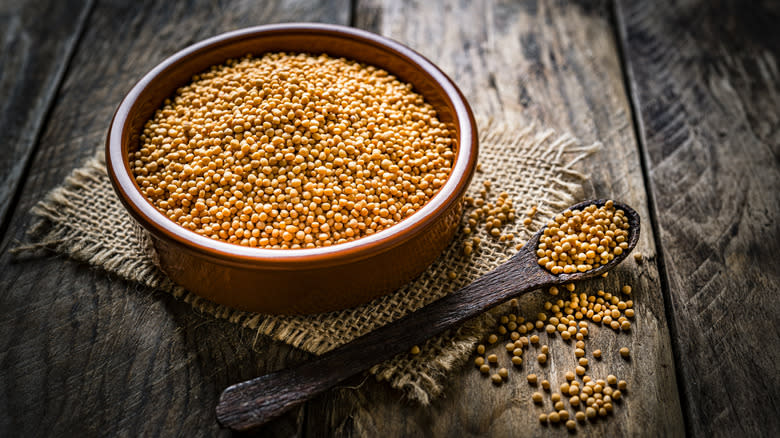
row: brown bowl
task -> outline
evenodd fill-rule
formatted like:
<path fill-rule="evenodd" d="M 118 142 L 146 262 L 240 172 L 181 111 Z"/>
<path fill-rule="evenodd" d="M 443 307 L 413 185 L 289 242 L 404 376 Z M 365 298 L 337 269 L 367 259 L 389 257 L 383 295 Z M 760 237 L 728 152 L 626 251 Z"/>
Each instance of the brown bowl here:
<path fill-rule="evenodd" d="M 462 198 L 475 169 L 478 149 L 477 128 L 469 105 L 454 83 L 427 59 L 399 43 L 368 32 L 341 26 L 308 23 L 260 26 L 226 33 L 189 46 L 160 63 L 131 89 L 116 111 L 108 133 L 106 148 L 108 174 L 119 197 L 132 216 L 150 233 L 163 271 L 176 283 L 209 300 L 241 310 L 269 313 L 313 313 L 341 309 L 361 304 L 399 287 L 423 271 L 443 250 L 456 232 L 462 212 Z M 210 239 L 183 228 L 159 211 L 145 199 L 131 174 L 127 154 L 137 146 L 143 125 L 176 89 L 190 82 L 193 75 L 230 58 L 278 51 L 320 53 L 352 59 L 382 68 L 413 86 L 436 109 L 441 120 L 453 123 L 457 134 L 457 151 L 450 177 L 436 195 L 419 211 L 387 229 L 356 240 L 328 247 L 290 250 L 251 248 Z"/>

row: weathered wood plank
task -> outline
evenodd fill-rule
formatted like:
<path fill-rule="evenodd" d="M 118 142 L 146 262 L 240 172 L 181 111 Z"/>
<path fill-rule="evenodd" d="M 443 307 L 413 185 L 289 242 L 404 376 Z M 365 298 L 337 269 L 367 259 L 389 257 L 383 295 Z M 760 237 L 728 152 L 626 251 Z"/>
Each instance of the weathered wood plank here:
<path fill-rule="evenodd" d="M 693 436 L 764 436 L 780 434 L 780 397 L 776 391 L 780 386 L 780 333 L 778 329 L 780 271 L 773 257 L 780 252 L 780 197 L 776 194 L 780 184 L 780 103 L 778 63 L 780 59 L 780 6 L 777 2 L 685 1 L 656 3 L 620 2 L 617 10 L 639 124 L 646 152 L 668 281 L 668 293 L 676 329 L 674 340 L 682 373 L 682 394 L 689 430 Z"/>
<path fill-rule="evenodd" d="M 47 113 L 52 104 L 66 68 L 93 2 L 82 0 L 48 0 L 19 2 L 5 0 L 0 2 L 0 110 L 0 130 L 3 134 L 2 148 L 3 156 L 0 160 L 0 237 L 5 229 L 14 195 L 19 187 L 25 169 L 33 153 L 35 144 Z"/>
<path fill-rule="evenodd" d="M 386 1 L 358 1 L 356 24 L 404 42 L 434 61 L 457 82 L 479 114 L 507 115 L 521 127 L 535 120 L 560 132 L 570 131 L 587 143 L 600 140 L 605 146 L 585 162 L 593 180 L 586 197 L 613 196 L 635 207 L 645 220 L 639 249 L 650 258 L 640 266 L 629 260 L 606 279 L 578 285 L 578 290 L 594 292 L 599 286 L 610 292 L 627 283 L 633 285 L 637 319 L 632 335 L 616 335 L 607 329 L 592 328 L 590 345 L 599 347 L 611 356 L 600 362 L 592 360 L 589 374 L 600 378 L 612 373 L 628 380 L 631 390 L 610 419 L 578 427 L 578 436 L 681 436 L 683 428 L 669 339 L 649 217 L 638 146 L 632 129 L 630 105 L 623 84 L 622 73 L 607 2 L 591 2 L 586 5 L 537 1 L 504 2 Z M 549 342 L 552 360 L 545 368 L 527 359 L 522 372 L 511 372 L 509 381 L 497 388 L 467 364 L 457 372 L 442 398 L 425 408 L 399 401 L 397 394 L 385 389 L 371 379 L 354 381 L 352 387 L 337 390 L 309 404 L 309 416 L 308 433 L 314 436 L 333 435 L 381 436 L 386 435 L 466 436 L 545 436 L 552 432 L 564 435 L 565 427 L 540 427 L 537 417 L 543 411 L 529 400 L 534 389 L 524 381 L 527 372 L 534 372 L 561 383 L 565 372 L 575 367 L 571 348 L 558 339 Z M 630 346 L 634 360 L 627 362 L 614 358 L 618 347 Z M 541 310 L 542 292 L 538 301 L 523 311 L 533 316 Z"/>
<path fill-rule="evenodd" d="M 167 56 L 196 40 L 241 27 L 281 21 L 320 21 L 348 23 L 350 6 L 347 1 L 212 2 L 195 0 L 186 2 L 106 1 L 96 4 L 47 122 L 24 190 L 0 250 L 0 344 L 0 436 L 76 435 L 81 436 L 213 436 L 220 434 L 213 410 L 220 392 L 230 384 L 256 376 L 304 358 L 304 353 L 258 338 L 252 331 L 193 312 L 190 306 L 166 295 L 154 294 L 62 258 L 41 258 L 14 262 L 7 250 L 20 240 L 29 221 L 29 208 L 102 145 L 111 116 L 123 95 L 143 74 Z M 262 433 L 287 436 L 299 434 L 306 411 L 297 410 L 269 425 Z"/>

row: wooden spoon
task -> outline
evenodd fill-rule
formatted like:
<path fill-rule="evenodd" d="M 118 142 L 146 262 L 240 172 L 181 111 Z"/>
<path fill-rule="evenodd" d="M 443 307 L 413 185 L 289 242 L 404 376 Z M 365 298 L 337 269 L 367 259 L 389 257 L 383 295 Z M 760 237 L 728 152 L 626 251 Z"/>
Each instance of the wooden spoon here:
<path fill-rule="evenodd" d="M 628 248 L 605 265 L 580 273 L 554 275 L 538 264 L 535 252 L 544 227 L 540 230 L 509 260 L 465 287 L 408 315 L 299 366 L 278 371 L 228 387 L 222 394 L 216 408 L 217 418 L 221 425 L 236 430 L 248 430 L 261 425 L 352 376 L 411 348 L 444 331 L 457 327 L 466 321 L 503 302 L 533 290 L 598 276 L 611 269 L 623 260 L 637 244 L 640 230 L 640 219 L 637 213 L 627 206 L 614 201 L 614 208 L 623 210 L 629 222 Z M 573 205 L 569 210 L 580 209 L 592 204 L 602 207 L 607 200 L 592 200 Z"/>

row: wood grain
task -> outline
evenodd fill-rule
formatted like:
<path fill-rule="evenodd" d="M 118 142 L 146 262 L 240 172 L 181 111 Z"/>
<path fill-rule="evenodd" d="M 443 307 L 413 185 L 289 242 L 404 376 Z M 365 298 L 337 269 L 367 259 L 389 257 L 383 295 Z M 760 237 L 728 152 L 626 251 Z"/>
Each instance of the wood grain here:
<path fill-rule="evenodd" d="M 54 99 L 93 2 L 77 0 L 46 0 L 21 2 L 10 0 L 2 0 L 0 4 L 0 94 L 0 130 L 3 134 L 2 147 L 3 157 L 0 161 L 0 238 L 6 228 L 8 217 L 17 189 L 22 182 L 24 172 L 33 154 L 35 144 L 49 109 Z"/>
<path fill-rule="evenodd" d="M 478 113 L 508 117 L 522 127 L 534 121 L 562 132 L 570 131 L 586 144 L 600 140 L 604 147 L 585 162 L 593 184 L 582 197 L 613 197 L 637 208 L 643 219 L 649 216 L 638 145 L 633 132 L 630 106 L 623 83 L 620 61 L 612 26 L 609 2 L 558 3 L 538 1 L 411 2 L 413 1 L 358 1 L 355 24 L 401 41 L 431 59 L 455 80 Z M 550 341 L 551 360 L 545 367 L 528 360 L 520 371 L 511 371 L 508 383 L 496 388 L 469 364 L 457 370 L 443 396 L 424 409 L 406 402 L 371 379 L 358 379 L 309 403 L 309 418 L 321 420 L 307 422 L 307 434 L 345 436 L 419 435 L 448 436 L 529 436 L 566 435 L 565 428 L 539 426 L 537 417 L 542 411 L 529 400 L 534 389 L 525 382 L 525 374 L 532 372 L 545 376 L 552 381 L 563 382 L 564 373 L 575 368 L 570 346 L 557 339 Z M 627 380 L 632 390 L 608 421 L 601 421 L 578 428 L 578 436 L 682 436 L 684 424 L 677 394 L 673 361 L 658 272 L 655 260 L 654 232 L 644 228 L 638 248 L 647 258 L 643 265 L 628 261 L 604 279 L 580 283 L 577 290 L 594 292 L 599 288 L 614 292 L 621 284 L 632 284 L 638 317 L 632 335 L 615 335 L 611 330 L 592 328 L 590 344 L 610 355 L 609 360 L 591 361 L 590 374 L 597 378 L 612 373 Z M 534 299 L 524 302 L 523 311 L 530 317 L 542 310 L 543 294 L 539 292 Z M 633 359 L 629 362 L 614 358 L 619 347 L 630 346 Z"/>
<path fill-rule="evenodd" d="M 691 436 L 768 436 L 780 434 L 780 371 L 780 333 L 778 329 L 780 269 L 774 259 L 780 250 L 780 197 L 776 194 L 780 184 L 780 103 L 778 63 L 780 59 L 780 5 L 776 2 L 686 1 L 657 4 L 620 1 L 617 10 L 642 138 L 646 150 L 665 265 L 679 363 L 681 367 L 684 404 Z"/>
<path fill-rule="evenodd" d="M 153 2 L 99 1 L 92 13 L 44 128 L 33 163 L 7 233 L 0 247 L 0 358 L 0 436 L 172 436 L 213 436 L 226 433 L 216 423 L 213 410 L 220 392 L 229 385 L 304 360 L 305 353 L 257 337 L 253 331 L 242 329 L 231 323 L 196 314 L 187 303 L 114 279 L 102 272 L 57 257 L 14 260 L 8 251 L 22 236 L 30 221 L 28 209 L 101 146 L 114 108 L 134 82 L 166 56 L 192 42 L 235 28 L 281 21 L 320 21 L 348 23 L 350 7 L 346 1 L 215 2 L 195 0 L 184 2 Z M 302 433 L 306 410 L 300 409 L 268 425 L 261 434 L 290 436 Z"/>

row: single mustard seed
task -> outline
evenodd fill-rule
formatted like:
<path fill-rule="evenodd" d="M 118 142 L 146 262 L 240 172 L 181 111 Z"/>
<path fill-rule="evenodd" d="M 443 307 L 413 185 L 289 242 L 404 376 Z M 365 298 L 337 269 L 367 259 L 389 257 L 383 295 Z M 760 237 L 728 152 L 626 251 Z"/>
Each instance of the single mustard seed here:
<path fill-rule="evenodd" d="M 485 345 L 483 344 L 479 344 L 477 347 L 477 353 L 480 354 L 480 355 L 485 353 Z"/>
<path fill-rule="evenodd" d="M 579 411 L 578 410 L 575 414 L 575 419 L 579 422 L 583 422 L 586 420 L 586 416 L 585 412 Z"/>
<path fill-rule="evenodd" d="M 539 419 L 540 423 L 546 424 L 548 419 L 548 415 L 543 413 L 539 415 Z"/>
<path fill-rule="evenodd" d="M 504 379 L 508 378 L 508 371 L 507 369 L 502 367 L 498 371 L 499 376 L 500 376 Z"/>
<path fill-rule="evenodd" d="M 492 374 L 491 377 L 491 379 L 494 384 L 498 384 L 502 383 L 503 379 L 502 378 L 499 374 Z"/>
<path fill-rule="evenodd" d="M 606 381 L 608 384 L 613 385 L 613 386 L 617 384 L 617 379 L 615 375 L 611 375 L 611 374 L 607 376 Z"/>
<path fill-rule="evenodd" d="M 513 356 L 511 360 L 513 364 L 513 365 L 518 366 L 522 365 L 523 360 L 521 357 L 517 356 Z"/>
<path fill-rule="evenodd" d="M 542 345 L 540 351 L 544 354 L 549 354 L 549 346 L 547 345 Z"/>
<path fill-rule="evenodd" d="M 619 390 L 624 391 L 627 389 L 627 382 L 624 380 L 620 380 L 617 385 Z"/>
<path fill-rule="evenodd" d="M 480 372 L 484 374 L 488 374 L 490 372 L 490 368 L 488 364 L 484 364 L 480 366 Z"/>
<path fill-rule="evenodd" d="M 563 410 L 565 407 L 565 405 L 563 401 L 558 401 L 554 403 L 554 409 L 558 410 L 559 411 Z"/>
<path fill-rule="evenodd" d="M 493 363 L 494 364 L 498 362 L 498 358 L 496 354 L 491 354 L 487 356 L 487 359 L 489 363 Z"/>
<path fill-rule="evenodd" d="M 547 355 L 543 353 L 542 353 L 537 356 L 538 363 L 542 364 L 546 363 L 547 359 Z"/>
<path fill-rule="evenodd" d="M 566 409 L 565 411 L 565 406 L 561 406 L 561 407 L 562 408 L 558 409 L 558 413 L 561 420 L 562 421 L 567 421 L 569 418 L 569 413 Z M 562 405 L 562 402 L 558 402 L 561 403 Z"/>
<path fill-rule="evenodd" d="M 569 371 L 567 373 L 566 371 L 565 378 L 566 380 L 571 382 L 571 381 L 575 380 L 575 375 L 573 372 Z"/>
<path fill-rule="evenodd" d="M 561 401 L 561 394 L 559 393 L 554 393 L 552 394 L 551 395 L 551 401 L 554 403 Z"/>
<path fill-rule="evenodd" d="M 488 338 L 488 343 L 493 344 L 495 344 L 498 340 L 498 336 L 494 334 L 490 334 Z"/>
<path fill-rule="evenodd" d="M 531 374 L 527 375 L 527 380 L 529 384 L 535 385 L 537 382 L 537 378 L 536 374 Z"/>
<path fill-rule="evenodd" d="M 643 257 L 641 253 L 637 250 L 634 254 L 633 256 L 635 260 L 637 263 L 641 263 L 643 261 Z"/>
<path fill-rule="evenodd" d="M 630 350 L 626 347 L 624 347 L 620 349 L 619 352 L 622 357 L 627 358 L 630 356 Z"/>
<path fill-rule="evenodd" d="M 614 390 L 612 393 L 612 399 L 616 400 L 620 400 L 622 396 L 622 394 L 620 390 Z"/>
<path fill-rule="evenodd" d="M 541 385 L 544 390 L 549 390 L 550 388 L 550 383 L 547 379 L 541 381 Z"/>
<path fill-rule="evenodd" d="M 485 359 L 482 357 L 480 356 L 475 359 L 475 365 L 478 367 L 480 367 L 485 364 Z"/>
<path fill-rule="evenodd" d="M 419 346 L 416 345 L 412 347 L 410 352 L 412 355 L 416 355 L 420 354 L 420 350 L 421 351 Z"/>
<path fill-rule="evenodd" d="M 597 414 L 597 412 L 594 408 L 589 406 L 589 407 L 586 408 L 585 413 L 586 417 L 591 419 L 596 418 Z"/>
<path fill-rule="evenodd" d="M 534 403 L 541 404 L 543 401 L 543 396 L 542 394 L 538 392 L 534 392 L 532 395 L 532 399 Z"/>
<path fill-rule="evenodd" d="M 621 290 L 623 294 L 629 295 L 631 294 L 632 290 L 631 286 L 628 285 L 624 285 Z"/>
<path fill-rule="evenodd" d="M 548 414 L 548 418 L 551 423 L 558 423 L 560 420 L 560 416 L 558 412 L 550 412 L 552 413 Z"/>
<path fill-rule="evenodd" d="M 567 429 L 572 430 L 576 429 L 576 422 L 573 420 L 568 420 L 566 423 L 566 425 Z"/>
<path fill-rule="evenodd" d="M 594 349 L 593 354 L 594 358 L 599 359 L 601 358 L 602 354 L 601 350 L 599 349 L 595 350 Z"/>

